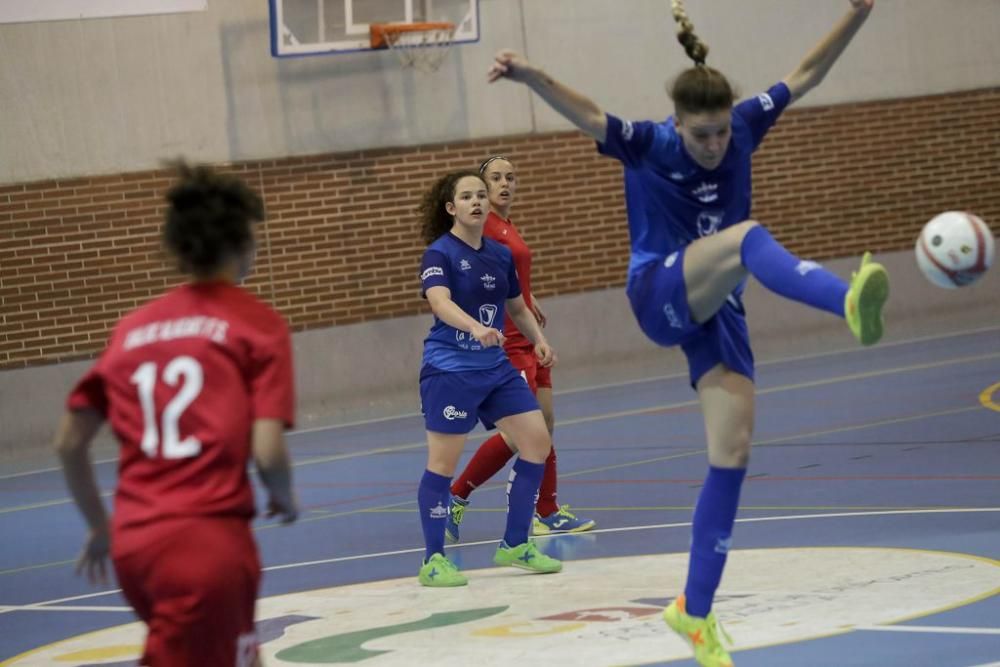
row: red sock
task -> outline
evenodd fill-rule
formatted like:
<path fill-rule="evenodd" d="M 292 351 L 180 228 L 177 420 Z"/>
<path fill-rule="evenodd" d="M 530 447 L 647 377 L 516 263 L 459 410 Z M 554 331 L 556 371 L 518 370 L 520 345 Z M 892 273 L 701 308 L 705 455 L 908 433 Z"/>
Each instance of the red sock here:
<path fill-rule="evenodd" d="M 467 499 L 473 490 L 485 483 L 504 467 L 514 454 L 498 432 L 482 443 L 460 476 L 453 483 L 451 487 L 452 495 Z"/>
<path fill-rule="evenodd" d="M 537 513 L 541 516 L 546 517 L 558 511 L 559 507 L 556 501 L 557 493 L 557 476 L 556 453 L 553 446 L 545 462 L 544 475 L 539 490 L 539 497 L 536 506 Z"/>

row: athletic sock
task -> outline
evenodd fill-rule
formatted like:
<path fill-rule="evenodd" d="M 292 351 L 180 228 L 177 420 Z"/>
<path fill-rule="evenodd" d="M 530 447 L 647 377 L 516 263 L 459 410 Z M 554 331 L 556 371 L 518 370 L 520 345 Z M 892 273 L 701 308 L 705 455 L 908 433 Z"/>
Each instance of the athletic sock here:
<path fill-rule="evenodd" d="M 842 279 L 814 262 L 800 259 L 789 252 L 773 238 L 765 227 L 758 225 L 747 233 L 741 245 L 741 263 L 767 289 L 789 299 L 824 310 L 840 317 L 844 317 L 844 303 L 848 286 Z"/>
<path fill-rule="evenodd" d="M 503 468 L 514 454 L 501 435 L 497 433 L 482 443 L 469 462 L 460 476 L 451 486 L 451 494 L 467 500 L 473 490 L 484 484 Z"/>
<path fill-rule="evenodd" d="M 685 592 L 687 613 L 693 616 L 704 617 L 710 612 L 714 596 L 720 582 L 732 540 L 732 533 L 738 506 L 740 492 L 746 469 L 720 468 L 711 465 L 694 512 L 688 574 Z"/>
<path fill-rule="evenodd" d="M 553 446 L 545 462 L 544 472 L 539 490 L 539 496 L 536 505 L 536 511 L 541 517 L 546 517 L 558 511 L 559 507 L 557 501 L 557 467 L 556 452 Z"/>
<path fill-rule="evenodd" d="M 434 553 L 444 554 L 445 528 L 449 502 L 448 489 L 451 479 L 447 477 L 425 470 L 419 486 L 417 500 L 426 547 L 425 560 L 430 558 Z"/>
<path fill-rule="evenodd" d="M 545 467 L 543 463 L 531 463 L 524 460 L 519 457 L 512 467 L 507 487 L 508 504 L 507 519 L 504 541 L 508 546 L 517 546 L 526 542 L 534 511 L 538 491 Z"/>

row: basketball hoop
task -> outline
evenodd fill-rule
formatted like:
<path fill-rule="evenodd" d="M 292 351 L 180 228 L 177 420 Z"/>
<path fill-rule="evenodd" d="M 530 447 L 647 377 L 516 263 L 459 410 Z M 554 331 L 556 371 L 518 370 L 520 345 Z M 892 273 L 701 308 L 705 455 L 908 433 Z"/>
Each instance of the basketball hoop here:
<path fill-rule="evenodd" d="M 403 67 L 412 68 L 426 72 L 437 71 L 448 54 L 453 43 L 456 25 L 449 22 L 425 22 L 421 23 L 370 23 L 370 45 L 372 49 L 391 49 L 397 56 Z"/>

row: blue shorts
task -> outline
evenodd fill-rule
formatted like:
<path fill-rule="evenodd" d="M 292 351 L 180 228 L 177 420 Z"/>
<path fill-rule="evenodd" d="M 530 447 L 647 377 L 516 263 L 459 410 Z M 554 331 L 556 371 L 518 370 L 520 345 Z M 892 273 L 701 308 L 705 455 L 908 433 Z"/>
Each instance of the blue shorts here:
<path fill-rule="evenodd" d="M 429 367 L 422 368 L 420 382 L 420 394 L 426 429 L 435 432 L 453 434 L 464 434 L 470 432 L 480 420 L 488 431 L 494 429 L 496 421 L 508 416 L 541 409 L 524 376 L 505 359 L 503 364 L 492 369 L 470 371 L 446 372 Z"/>
<path fill-rule="evenodd" d="M 691 318 L 683 272 L 683 261 L 686 248 L 682 249 L 662 259 L 650 262 L 633 275 L 626 290 L 634 313 L 642 330 L 653 342 L 666 347 L 680 345 L 687 358 L 691 385 L 695 387 L 702 376 L 721 362 L 730 370 L 745 376 L 752 381 L 754 377 L 754 363 L 742 304 L 732 295 L 711 319 L 699 324 Z"/>

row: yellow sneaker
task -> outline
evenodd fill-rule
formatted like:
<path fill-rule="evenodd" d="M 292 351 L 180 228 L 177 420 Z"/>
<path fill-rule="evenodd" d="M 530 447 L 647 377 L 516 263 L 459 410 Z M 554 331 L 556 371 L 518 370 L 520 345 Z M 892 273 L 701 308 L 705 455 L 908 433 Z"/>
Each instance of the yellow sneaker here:
<path fill-rule="evenodd" d="M 719 625 L 713 611 L 706 618 L 702 618 L 688 615 L 685 610 L 686 600 L 682 593 L 663 611 L 663 618 L 667 625 L 693 648 L 695 660 L 703 667 L 733 667 L 734 663 L 722 644 L 719 635 L 720 631 L 728 643 L 732 644 L 732 640 Z"/>
<path fill-rule="evenodd" d="M 883 321 L 881 312 L 889 294 L 889 281 L 887 272 L 882 265 L 872 261 L 870 252 L 863 254 L 859 270 L 852 275 L 844 306 L 845 318 L 851 331 L 861 344 L 867 346 L 877 343 L 883 335 Z"/>

